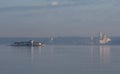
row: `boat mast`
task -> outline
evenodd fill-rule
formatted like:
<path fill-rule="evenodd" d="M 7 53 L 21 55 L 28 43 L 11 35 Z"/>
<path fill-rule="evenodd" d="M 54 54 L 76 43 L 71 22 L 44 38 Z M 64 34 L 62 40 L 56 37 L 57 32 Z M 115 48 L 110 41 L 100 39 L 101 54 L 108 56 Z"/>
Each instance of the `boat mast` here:
<path fill-rule="evenodd" d="M 102 40 L 103 39 L 103 35 L 102 32 L 99 32 L 99 39 Z"/>

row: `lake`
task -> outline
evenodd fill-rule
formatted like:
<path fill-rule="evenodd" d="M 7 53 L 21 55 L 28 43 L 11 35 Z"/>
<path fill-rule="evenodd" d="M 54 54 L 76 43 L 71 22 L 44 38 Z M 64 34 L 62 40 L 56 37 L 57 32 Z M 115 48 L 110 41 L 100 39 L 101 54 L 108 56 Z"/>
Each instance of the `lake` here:
<path fill-rule="evenodd" d="M 45 45 L 47 46 L 42 48 L 40 47 L 30 47 L 14 46 L 0 45 L 0 74 L 114 74 L 120 74 L 120 46 L 116 45 L 110 45 L 112 46 L 106 45 L 101 46 L 97 45 Z"/>

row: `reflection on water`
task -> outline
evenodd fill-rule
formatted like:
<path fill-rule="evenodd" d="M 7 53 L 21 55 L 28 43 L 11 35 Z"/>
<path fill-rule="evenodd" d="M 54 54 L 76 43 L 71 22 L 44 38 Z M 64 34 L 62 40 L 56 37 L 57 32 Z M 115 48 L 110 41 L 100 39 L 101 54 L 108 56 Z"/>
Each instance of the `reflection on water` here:
<path fill-rule="evenodd" d="M 91 60 L 91 64 L 93 64 L 94 60 L 94 49 L 92 45 L 91 48 L 91 56 L 90 54 Z"/>
<path fill-rule="evenodd" d="M 0 67 L 0 74 L 9 74 L 7 73 L 14 74 L 114 74 L 112 73 L 120 74 L 120 58 L 119 60 L 120 54 L 119 55 L 120 50 L 120 46 L 104 46 L 106 45 L 100 46 L 81 46 L 59 46 L 49 45 L 43 48 L 39 47 L 22 47 L 0 46 Z"/>
<path fill-rule="evenodd" d="M 93 46 L 91 46 L 91 52 L 90 50 L 91 56 L 90 54 L 91 59 L 90 57 L 91 61 L 91 64 L 94 64 L 96 59 L 95 57 L 97 57 L 98 54 L 99 58 L 98 56 L 99 60 L 98 58 L 99 61 L 97 61 L 101 64 L 109 64 L 110 62 L 110 46 L 106 45 L 100 45 L 102 46 L 98 46 L 98 48 L 96 48 Z M 97 52 L 97 50 L 98 50 L 98 51 Z M 95 55 L 95 54 L 96 54 L 97 55 Z"/>
<path fill-rule="evenodd" d="M 11 45 L 9 49 L 12 49 L 11 53 L 15 54 L 17 58 L 18 55 L 20 59 L 21 58 L 24 57 L 24 58 L 32 60 L 31 61 L 31 63 L 34 59 L 35 61 L 35 57 L 40 57 L 42 54 L 42 47 L 38 46 L 12 46 L 11 48 Z"/>
<path fill-rule="evenodd" d="M 100 58 L 100 63 L 102 64 L 106 64 L 110 63 L 110 46 L 100 46 L 99 48 L 99 52 L 100 56 L 99 54 Z"/>
<path fill-rule="evenodd" d="M 46 59 L 50 60 L 50 58 L 53 62 L 53 59 L 57 59 L 55 58 L 59 59 L 56 57 L 61 57 L 63 56 L 68 57 L 68 55 L 70 59 L 70 55 L 72 57 L 79 58 L 80 63 L 86 63 L 84 62 L 91 64 L 97 64 L 95 63 L 104 64 L 109 64 L 110 62 L 110 46 L 102 45 L 104 46 L 86 46 L 88 47 L 80 46 L 72 46 L 74 47 L 70 46 L 69 47 L 65 46 L 58 46 L 50 45 L 52 46 L 43 47 L 45 48 L 37 47 L 13 47 L 11 48 L 15 50 L 12 52 L 14 52 L 20 55 L 24 56 L 28 55 L 26 56 L 31 59 L 31 62 L 41 59 L 45 58 Z M 80 56 L 75 56 L 78 55 Z M 80 51 L 79 49 L 80 47 Z"/>
<path fill-rule="evenodd" d="M 50 45 L 52 46 L 44 47 L 35 47 L 33 46 L 29 48 L 31 51 L 31 56 L 30 54 L 31 58 L 31 62 L 39 61 L 45 60 L 46 59 L 50 61 L 50 59 L 54 59 L 52 58 L 54 55 L 54 47 L 55 49 L 54 45 Z M 42 59 L 43 60 L 41 60 L 41 59 Z"/>
<path fill-rule="evenodd" d="M 41 49 L 43 48 L 39 47 L 36 47 L 32 46 L 30 47 L 31 51 L 31 60 L 33 61 L 34 60 L 34 56 L 37 54 L 39 54 L 40 57 L 42 50 Z"/>
<path fill-rule="evenodd" d="M 102 64 L 109 64 L 110 62 L 110 46 L 106 45 L 102 45 L 97 47 L 95 46 L 91 46 L 90 54 L 90 58 L 90 62 L 89 63 L 93 64 L 97 63 Z M 37 60 L 33 58 L 40 56 L 38 57 L 42 57 L 42 55 L 45 56 L 45 55 L 49 56 L 49 58 L 53 59 L 51 58 L 55 56 L 53 55 L 57 55 L 66 53 L 67 54 L 68 51 L 69 52 L 70 55 L 70 50 L 67 50 L 67 51 L 67 52 L 61 52 L 63 51 L 62 47 L 60 47 L 61 50 L 56 50 L 59 49 L 59 47 L 55 47 L 54 45 L 50 45 L 52 46 L 48 46 L 46 49 L 48 50 L 41 50 L 44 48 L 38 47 L 30 47 L 31 51 L 31 61 L 35 60 Z M 64 51 L 66 51 L 65 48 L 64 47 Z M 87 55 L 89 55 L 89 54 L 85 53 Z M 82 58 L 81 60 L 83 60 Z"/>

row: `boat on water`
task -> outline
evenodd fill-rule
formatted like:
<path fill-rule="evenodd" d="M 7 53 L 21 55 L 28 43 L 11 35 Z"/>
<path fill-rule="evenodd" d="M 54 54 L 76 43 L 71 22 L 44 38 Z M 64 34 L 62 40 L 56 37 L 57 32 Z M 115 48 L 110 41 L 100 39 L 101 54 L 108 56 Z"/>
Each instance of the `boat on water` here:
<path fill-rule="evenodd" d="M 35 40 L 28 40 L 30 41 L 20 42 L 15 42 L 10 46 L 45 46 L 43 43 L 34 41 Z"/>
<path fill-rule="evenodd" d="M 99 44 L 106 44 L 110 42 L 111 40 L 106 34 L 102 34 L 102 32 L 99 32 Z"/>

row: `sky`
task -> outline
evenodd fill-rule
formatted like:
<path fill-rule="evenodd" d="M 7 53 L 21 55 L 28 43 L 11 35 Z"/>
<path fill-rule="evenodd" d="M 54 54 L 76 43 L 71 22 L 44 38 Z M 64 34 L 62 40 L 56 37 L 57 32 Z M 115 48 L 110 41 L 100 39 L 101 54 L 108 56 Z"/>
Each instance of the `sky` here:
<path fill-rule="evenodd" d="M 0 37 L 47 37 L 54 36 L 52 37 L 65 36 L 90 36 L 90 34 L 98 34 L 98 32 L 102 32 L 110 35 L 111 36 L 120 36 L 120 0 L 0 0 Z"/>

